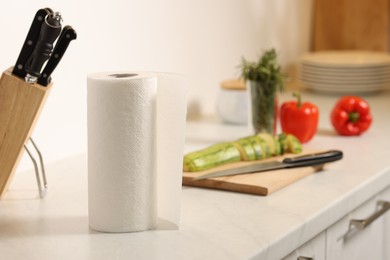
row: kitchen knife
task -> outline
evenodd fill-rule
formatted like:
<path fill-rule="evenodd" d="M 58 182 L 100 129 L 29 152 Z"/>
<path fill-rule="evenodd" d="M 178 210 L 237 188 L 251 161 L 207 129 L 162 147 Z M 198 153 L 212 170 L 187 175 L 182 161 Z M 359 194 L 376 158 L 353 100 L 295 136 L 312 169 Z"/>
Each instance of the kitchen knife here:
<path fill-rule="evenodd" d="M 41 70 L 43 65 L 50 57 L 52 53 L 53 49 L 53 44 L 61 32 L 62 24 L 61 26 L 62 18 L 59 12 L 53 12 L 46 16 L 39 33 L 39 37 L 35 47 L 30 57 L 27 62 L 25 69 L 26 69 L 27 75 L 25 79 L 27 83 L 35 83 L 41 74 Z"/>
<path fill-rule="evenodd" d="M 76 32 L 71 26 L 67 25 L 61 30 L 62 18 L 60 12 L 53 12 L 53 10 L 49 8 L 44 8 L 37 11 L 15 65 L 11 73 L 29 83 L 34 83 L 36 82 L 42 86 L 47 86 L 51 81 L 51 75 L 63 56 L 67 48 L 71 41 L 77 38 Z M 56 44 L 53 51 L 54 41 Z M 46 66 L 42 69 L 42 68 L 46 62 Z"/>
<path fill-rule="evenodd" d="M 51 8 L 44 8 L 37 11 L 27 35 L 16 63 L 13 69 L 12 74 L 24 79 L 26 75 L 25 66 L 29 58 L 34 50 L 39 37 L 39 33 L 44 22 L 46 16 L 53 12 Z"/>
<path fill-rule="evenodd" d="M 41 77 L 38 78 L 38 84 L 43 85 L 41 86 L 46 86 L 50 83 L 51 79 L 51 75 L 63 56 L 67 48 L 71 41 L 77 38 L 77 36 L 76 32 L 71 26 L 67 25 L 63 28 L 63 29 L 57 41 L 57 43 L 53 51 L 53 53 L 47 63 L 41 74 Z"/>
<path fill-rule="evenodd" d="M 291 158 L 286 158 L 281 161 L 275 161 L 255 163 L 245 166 L 217 171 L 207 174 L 199 176 L 194 178 L 194 180 L 199 180 L 219 177 L 236 175 L 250 173 L 255 173 L 280 169 L 294 168 L 301 167 L 314 166 L 318 166 L 327 163 L 339 160 L 343 157 L 343 153 L 338 150 L 330 150 L 328 151 L 319 153 L 315 153 Z"/>

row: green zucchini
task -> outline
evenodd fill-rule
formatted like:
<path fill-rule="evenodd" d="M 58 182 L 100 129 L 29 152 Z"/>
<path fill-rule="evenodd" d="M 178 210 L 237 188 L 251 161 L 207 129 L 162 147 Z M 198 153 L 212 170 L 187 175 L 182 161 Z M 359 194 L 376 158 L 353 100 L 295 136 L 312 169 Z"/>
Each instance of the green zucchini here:
<path fill-rule="evenodd" d="M 250 143 L 252 146 L 255 152 L 255 160 L 260 160 L 264 158 L 265 154 L 264 150 L 263 152 L 263 147 L 262 147 L 260 138 L 257 136 L 250 136 L 246 138 Z"/>
<path fill-rule="evenodd" d="M 266 144 L 268 145 L 269 149 L 270 156 L 276 155 L 277 144 L 275 144 L 275 139 L 271 134 L 267 133 L 259 133 L 258 136 L 265 141 Z"/>
<path fill-rule="evenodd" d="M 265 158 L 263 159 L 268 158 L 272 156 L 271 151 L 271 149 L 268 143 L 263 139 L 259 137 L 258 136 L 260 144 L 262 148 L 264 156 L 263 154 L 263 158 Z"/>
<path fill-rule="evenodd" d="M 184 156 L 183 165 L 183 170 L 187 172 L 200 171 L 212 168 L 217 166 L 234 162 L 243 161 L 260 160 L 274 156 L 280 155 L 288 152 L 291 153 L 298 153 L 302 152 L 302 145 L 296 137 L 292 135 L 281 134 L 278 136 L 274 136 L 264 133 L 262 133 L 257 135 L 245 137 L 232 142 L 219 143 L 201 150 L 190 153 Z"/>
<path fill-rule="evenodd" d="M 204 170 L 228 163 L 236 162 L 241 160 L 241 154 L 237 147 L 232 143 L 220 143 L 198 151 L 192 152 L 184 156 L 183 166 L 183 170 L 188 172 L 199 171 Z"/>
<path fill-rule="evenodd" d="M 287 137 L 285 133 L 282 133 L 278 135 L 278 138 L 277 136 L 280 146 L 281 150 L 281 154 L 283 154 L 287 152 L 288 152 L 287 141 Z"/>
<path fill-rule="evenodd" d="M 233 142 L 241 153 L 241 160 L 246 161 L 256 160 L 256 155 L 255 150 L 252 144 L 248 139 L 249 138 L 243 138 Z"/>
<path fill-rule="evenodd" d="M 287 147 L 287 151 L 291 153 L 297 154 L 302 152 L 302 145 L 301 143 L 294 135 L 288 134 L 286 138 Z"/>
<path fill-rule="evenodd" d="M 282 145 L 279 141 L 278 137 L 276 136 L 274 136 L 273 139 L 274 139 L 275 149 L 275 154 L 274 154 L 275 156 L 280 155 L 282 155 L 284 153 L 282 149 Z"/>

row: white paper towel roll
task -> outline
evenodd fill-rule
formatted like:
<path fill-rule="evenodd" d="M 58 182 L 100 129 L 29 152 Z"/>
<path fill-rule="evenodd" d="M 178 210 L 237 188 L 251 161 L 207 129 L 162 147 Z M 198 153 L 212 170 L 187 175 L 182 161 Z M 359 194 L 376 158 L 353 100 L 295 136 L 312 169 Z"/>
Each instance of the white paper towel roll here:
<path fill-rule="evenodd" d="M 88 172 L 89 194 L 89 219 L 90 227 L 96 230 L 108 232 L 127 232 L 147 230 L 156 227 L 158 218 L 163 219 L 159 223 L 173 223 L 177 228 L 179 224 L 181 181 L 181 172 L 184 143 L 184 130 L 186 111 L 186 91 L 180 76 L 172 74 L 110 72 L 92 74 L 88 76 Z"/>
<path fill-rule="evenodd" d="M 158 88 L 157 101 L 156 136 L 158 141 L 157 146 L 157 175 L 158 183 L 157 187 L 158 201 L 158 215 L 160 220 L 164 220 L 164 228 L 178 228 L 180 219 L 180 199 L 182 180 L 183 155 L 185 136 L 185 121 L 187 110 L 187 98 L 186 85 L 183 76 L 177 74 L 159 73 L 157 75 Z"/>

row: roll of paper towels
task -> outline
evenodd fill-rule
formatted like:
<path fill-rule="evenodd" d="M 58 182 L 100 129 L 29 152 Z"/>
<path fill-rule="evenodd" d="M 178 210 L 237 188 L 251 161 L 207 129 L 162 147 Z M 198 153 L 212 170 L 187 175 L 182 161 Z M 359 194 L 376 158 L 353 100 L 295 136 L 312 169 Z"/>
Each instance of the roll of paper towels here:
<path fill-rule="evenodd" d="M 162 225 L 166 228 L 178 228 L 180 217 L 180 203 L 186 110 L 186 87 L 183 77 L 177 74 L 138 72 L 103 72 L 88 75 L 87 81 L 88 125 L 88 184 L 89 224 L 92 229 L 105 232 L 131 232 L 152 229 Z"/>

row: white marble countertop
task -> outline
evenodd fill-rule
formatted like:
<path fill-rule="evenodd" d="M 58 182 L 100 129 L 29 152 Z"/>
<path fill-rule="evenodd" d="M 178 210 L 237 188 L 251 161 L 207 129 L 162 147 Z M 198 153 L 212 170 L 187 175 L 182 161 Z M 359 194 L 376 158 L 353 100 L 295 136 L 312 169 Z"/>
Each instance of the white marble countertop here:
<path fill-rule="evenodd" d="M 0 254 L 2 259 L 203 259 L 247 259 L 255 256 L 259 259 L 279 259 L 309 240 L 356 207 L 390 185 L 390 141 L 388 137 L 390 130 L 389 114 L 390 108 L 390 92 L 379 95 L 367 96 L 374 114 L 374 123 L 368 132 L 358 137 L 343 137 L 335 135 L 329 123 L 329 112 L 338 97 L 334 96 L 305 93 L 304 97 L 316 103 L 320 109 L 320 125 L 318 134 L 305 146 L 317 149 L 341 149 L 344 153 L 344 159 L 328 166 L 326 170 L 306 177 L 266 197 L 222 191 L 187 187 L 183 187 L 182 198 L 181 230 L 157 230 L 135 233 L 111 234 L 94 232 L 88 228 L 87 203 L 87 180 L 86 155 L 84 154 L 47 165 L 49 188 L 47 196 L 43 200 L 38 199 L 34 174 L 30 171 L 17 173 L 9 190 L 0 203 Z M 187 127 L 186 146 L 187 151 L 203 147 L 209 144 L 245 136 L 249 132 L 245 126 L 221 125 L 217 120 L 212 119 L 199 122 L 189 122 Z M 280 100 L 289 99 L 286 93 Z"/>

